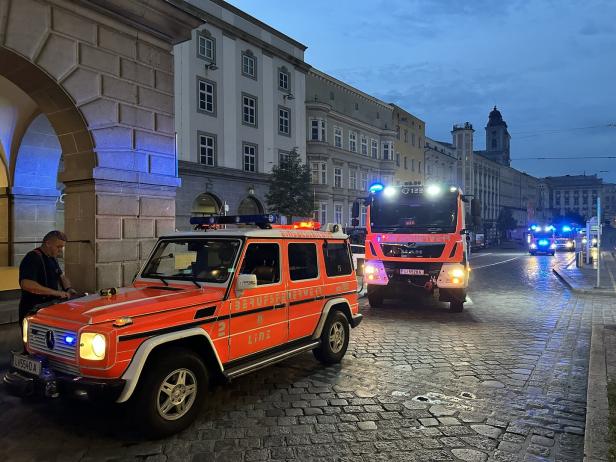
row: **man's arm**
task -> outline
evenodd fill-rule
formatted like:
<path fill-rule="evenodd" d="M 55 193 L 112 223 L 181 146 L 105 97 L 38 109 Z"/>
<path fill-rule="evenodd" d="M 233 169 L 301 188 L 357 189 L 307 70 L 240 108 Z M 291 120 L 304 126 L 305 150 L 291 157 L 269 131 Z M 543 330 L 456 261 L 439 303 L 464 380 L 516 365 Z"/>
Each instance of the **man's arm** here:
<path fill-rule="evenodd" d="M 62 286 L 65 290 L 67 292 L 71 295 L 73 295 L 77 293 L 77 291 L 76 290 L 72 288 L 70 281 L 65 275 L 64 273 L 60 275 L 60 281 L 61 279 Z"/>
<path fill-rule="evenodd" d="M 55 290 L 44 286 L 35 281 L 28 279 L 20 279 L 20 285 L 21 289 L 34 294 L 52 296 L 62 298 L 69 298 L 70 294 L 67 292 Z"/>

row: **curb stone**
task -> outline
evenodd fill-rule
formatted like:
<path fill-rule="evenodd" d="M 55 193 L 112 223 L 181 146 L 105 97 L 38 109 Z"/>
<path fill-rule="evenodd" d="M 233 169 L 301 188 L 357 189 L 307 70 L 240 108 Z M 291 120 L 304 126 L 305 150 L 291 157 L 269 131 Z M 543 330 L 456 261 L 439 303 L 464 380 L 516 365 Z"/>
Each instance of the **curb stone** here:
<path fill-rule="evenodd" d="M 609 408 L 607 389 L 607 375 L 606 356 L 604 326 L 599 323 L 592 326 L 587 393 L 587 402 L 584 444 L 584 462 L 608 461 L 609 445 L 609 430 L 608 426 Z"/>

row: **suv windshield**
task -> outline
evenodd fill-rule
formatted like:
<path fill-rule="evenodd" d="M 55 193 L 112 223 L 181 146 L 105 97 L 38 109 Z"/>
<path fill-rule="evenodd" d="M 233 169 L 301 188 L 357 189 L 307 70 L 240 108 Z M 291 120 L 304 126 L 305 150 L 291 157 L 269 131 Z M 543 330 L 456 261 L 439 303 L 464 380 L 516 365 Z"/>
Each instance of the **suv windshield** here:
<path fill-rule="evenodd" d="M 376 198 L 370 209 L 370 225 L 373 232 L 393 232 L 403 233 L 411 231 L 450 233 L 455 231 L 457 216 L 457 196 L 453 195 L 431 200 L 422 195 L 413 195 L 406 197 L 401 197 L 391 201 L 384 198 Z"/>
<path fill-rule="evenodd" d="M 238 250 L 241 244 L 240 240 L 223 239 L 183 238 L 185 239 L 164 240 L 159 243 L 141 275 L 142 278 L 150 278 L 166 280 L 181 280 L 220 284 L 226 283 L 233 272 Z"/>

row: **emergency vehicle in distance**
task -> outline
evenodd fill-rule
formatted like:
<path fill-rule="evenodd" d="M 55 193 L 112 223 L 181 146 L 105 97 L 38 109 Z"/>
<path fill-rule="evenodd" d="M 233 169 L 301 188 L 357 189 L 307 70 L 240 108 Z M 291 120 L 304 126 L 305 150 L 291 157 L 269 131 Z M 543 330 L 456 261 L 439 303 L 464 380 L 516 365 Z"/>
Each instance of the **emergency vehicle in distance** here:
<path fill-rule="evenodd" d="M 555 229 L 556 245 L 556 250 L 575 251 L 575 247 L 576 237 L 577 228 L 573 225 L 561 225 Z"/>
<path fill-rule="evenodd" d="M 465 197 L 457 187 L 445 187 L 437 185 L 421 186 L 384 186 L 378 183 L 371 186 L 369 196 L 363 201 L 367 208 L 364 275 L 370 307 L 379 307 L 386 298 L 403 297 L 407 299 L 412 289 L 416 288 L 431 293 L 438 289 L 438 300 L 449 302 L 451 312 L 462 312 L 469 281 L 470 267 L 467 258 L 468 252 L 466 234 L 470 231 L 465 224 L 465 203 L 471 201 L 471 214 L 475 225 L 479 225 L 480 217 L 479 200 Z M 354 202 L 353 213 L 355 224 L 359 213 L 359 202 Z"/>
<path fill-rule="evenodd" d="M 534 255 L 542 253 L 545 254 L 554 255 L 557 247 L 556 241 L 555 228 L 553 225 L 546 225 L 542 226 L 538 225 L 532 225 L 529 229 L 528 242 L 530 255 Z"/>
<path fill-rule="evenodd" d="M 327 365 L 340 362 L 348 347 L 350 327 L 356 327 L 362 319 L 359 309 L 356 279 L 347 237 L 338 225 L 330 225 L 327 231 L 271 229 L 275 215 L 258 216 L 193 217 L 190 222 L 208 231 L 184 232 L 160 237 L 131 287 L 111 290 L 49 306 L 26 318 L 23 327 L 23 338 L 28 354 L 13 353 L 11 370 L 4 377 L 5 384 L 14 394 L 25 395 L 39 391 L 48 396 L 66 394 L 85 399 L 127 402 L 135 408 L 132 414 L 148 435 L 158 437 L 172 434 L 188 426 L 195 418 L 206 398 L 206 390 L 213 379 L 229 380 L 311 349 L 316 358 Z M 212 229 L 236 223 L 245 227 Z M 246 223 L 258 224 L 262 229 L 246 227 Z"/>

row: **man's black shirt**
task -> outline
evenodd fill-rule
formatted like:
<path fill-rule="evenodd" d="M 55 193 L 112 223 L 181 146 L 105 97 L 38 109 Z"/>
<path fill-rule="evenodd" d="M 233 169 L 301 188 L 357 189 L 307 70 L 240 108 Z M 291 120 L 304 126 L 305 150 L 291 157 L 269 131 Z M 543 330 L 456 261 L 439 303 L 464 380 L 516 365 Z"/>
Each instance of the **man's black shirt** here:
<path fill-rule="evenodd" d="M 58 290 L 61 286 L 60 276 L 62 275 L 62 271 L 56 259 L 45 255 L 40 249 L 36 249 L 27 253 L 21 262 L 19 269 L 19 280 L 28 279 L 54 290 Z M 21 291 L 20 310 L 28 310 L 39 304 L 51 301 L 57 297 L 36 294 L 28 292 L 22 289 Z"/>

